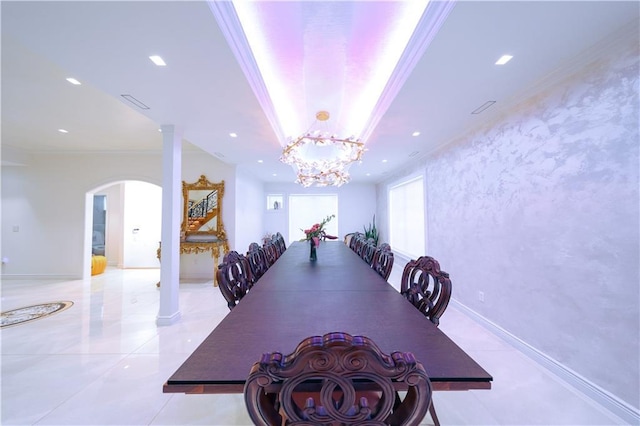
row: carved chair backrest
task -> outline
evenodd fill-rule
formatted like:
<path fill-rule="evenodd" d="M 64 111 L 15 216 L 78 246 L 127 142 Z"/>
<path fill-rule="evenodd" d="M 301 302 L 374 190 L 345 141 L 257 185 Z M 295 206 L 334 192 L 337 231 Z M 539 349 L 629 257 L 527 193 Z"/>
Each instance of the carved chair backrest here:
<path fill-rule="evenodd" d="M 349 234 L 345 234 L 344 239 L 344 243 L 347 247 L 351 247 L 351 241 L 354 235 L 354 233 L 347 233 Z"/>
<path fill-rule="evenodd" d="M 372 268 L 381 276 L 387 281 L 392 270 L 393 265 L 394 261 L 394 255 L 390 247 L 386 242 L 377 248 L 374 255 L 372 264 Z"/>
<path fill-rule="evenodd" d="M 264 426 L 288 424 L 349 425 L 417 425 L 425 416 L 431 403 L 432 390 L 429 379 L 421 363 L 409 352 L 394 352 L 389 355 L 383 353 L 372 340 L 363 336 L 352 336 L 346 333 L 330 333 L 323 336 L 312 336 L 302 341 L 292 353 L 286 356 L 279 352 L 266 353 L 252 367 L 244 389 L 245 402 L 250 416 L 255 425 Z M 407 389 L 407 396 L 402 400 L 396 392 L 397 388 Z"/>
<path fill-rule="evenodd" d="M 353 251 L 357 251 L 356 249 L 358 242 L 359 239 L 363 238 L 363 234 L 359 233 L 360 232 L 356 232 L 352 234 L 349 244 L 349 246 Z"/>
<path fill-rule="evenodd" d="M 387 243 L 383 243 L 378 246 L 378 248 L 381 250 L 387 251 L 391 252 L 391 248 L 389 244 Z"/>
<path fill-rule="evenodd" d="M 278 255 L 278 251 L 276 245 L 276 243 L 272 240 L 268 240 L 263 246 L 268 267 L 272 266 L 275 263 L 279 256 Z"/>
<path fill-rule="evenodd" d="M 224 256 L 223 261 L 219 266 L 216 274 L 219 287 L 227 303 L 230 310 L 234 308 L 239 301 L 243 298 L 252 286 L 251 271 L 246 257 L 234 251 L 230 251 Z"/>
<path fill-rule="evenodd" d="M 254 242 L 250 244 L 249 249 L 247 253 L 247 259 L 251 271 L 252 279 L 253 284 L 267 271 L 268 267 L 265 255 L 264 249 Z"/>
<path fill-rule="evenodd" d="M 286 244 L 284 238 L 280 232 L 275 233 L 277 247 L 279 252 L 279 256 L 283 254 L 286 249 Z"/>
<path fill-rule="evenodd" d="M 371 240 L 367 240 L 362 249 L 361 256 L 361 257 L 367 264 L 372 265 L 373 261 L 373 258 L 376 251 L 376 247 L 375 243 L 372 238 Z"/>
<path fill-rule="evenodd" d="M 422 256 L 416 260 L 412 260 L 404 267 L 401 285 L 401 293 L 428 318 L 435 324 L 439 326 L 439 319 L 446 309 L 450 299 L 452 291 L 452 285 L 448 273 L 441 271 L 439 263 L 433 258 L 429 256 Z"/>
<path fill-rule="evenodd" d="M 355 246 L 354 250 L 358 256 L 362 257 L 362 252 L 367 242 L 367 239 L 362 235 L 363 234 L 359 235 L 355 244 Z"/>

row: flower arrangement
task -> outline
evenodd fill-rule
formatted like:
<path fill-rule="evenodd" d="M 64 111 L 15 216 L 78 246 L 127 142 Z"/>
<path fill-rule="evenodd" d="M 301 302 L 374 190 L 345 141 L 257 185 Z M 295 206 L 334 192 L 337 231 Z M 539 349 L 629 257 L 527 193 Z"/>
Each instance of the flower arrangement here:
<path fill-rule="evenodd" d="M 313 241 L 315 246 L 319 246 L 320 239 L 336 239 L 336 236 L 327 235 L 324 227 L 329 221 L 335 217 L 335 214 L 333 214 L 328 216 L 319 223 L 314 224 L 311 228 L 302 231 L 305 233 L 306 237 L 300 241 Z"/>

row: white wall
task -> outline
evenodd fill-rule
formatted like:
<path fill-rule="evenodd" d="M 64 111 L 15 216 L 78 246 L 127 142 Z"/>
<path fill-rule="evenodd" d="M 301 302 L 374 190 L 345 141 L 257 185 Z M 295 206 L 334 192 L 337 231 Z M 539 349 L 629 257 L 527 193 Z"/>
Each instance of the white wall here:
<path fill-rule="evenodd" d="M 1 256 L 9 262 L 2 265 L 2 274 L 15 274 L 26 275 L 34 263 L 39 263 L 43 253 L 41 248 L 50 246 L 38 244 L 39 223 L 40 218 L 28 196 L 36 196 L 38 184 L 34 179 L 29 179 L 30 169 L 23 166 L 3 166 L 1 183 L 2 187 L 2 226 L 0 234 L 2 242 L 1 247 Z"/>
<path fill-rule="evenodd" d="M 47 153 L 22 156 L 19 166 L 3 165 L 1 169 L 2 186 L 1 255 L 9 258 L 9 262 L 1 268 L 3 278 L 39 277 L 73 279 L 81 279 L 83 271 L 86 193 L 124 181 L 140 181 L 162 186 L 162 163 L 161 153 L 148 153 L 134 152 L 125 154 L 103 152 L 98 155 L 92 154 Z M 196 182 L 202 173 L 211 181 L 224 180 L 232 184 L 235 179 L 234 168 L 199 150 L 183 152 L 183 181 Z M 181 275 L 183 266 L 186 274 L 207 276 L 211 280 L 214 262 L 209 254 L 197 255 L 182 255 L 181 260 Z M 234 214 L 235 194 L 225 192 L 223 203 L 223 218 L 230 240 L 234 240 L 235 219 Z M 5 146 L 2 146 L 2 154 L 5 161 Z M 195 265 L 198 256 L 204 258 Z"/>
<path fill-rule="evenodd" d="M 325 187 L 319 188 L 315 187 L 305 188 L 295 183 L 266 183 L 264 187 L 264 196 L 262 207 L 265 212 L 265 232 L 274 233 L 280 231 L 286 241 L 290 240 L 288 233 L 288 196 L 292 194 L 338 194 L 338 236 L 343 239 L 345 234 L 357 231 L 364 232 L 363 227 L 370 224 L 376 211 L 376 188 L 374 184 L 365 184 L 351 183 L 338 187 Z M 266 211 L 266 194 L 284 194 L 284 209 Z"/>
<path fill-rule="evenodd" d="M 242 254 L 246 253 L 250 244 L 253 242 L 263 245 L 261 239 L 264 234 L 265 200 L 264 187 L 264 183 L 256 178 L 248 172 L 238 170 L 236 177 L 236 215 L 235 244 L 230 248 Z"/>
<path fill-rule="evenodd" d="M 638 27 L 635 31 L 613 44 L 618 48 L 581 69 L 580 73 L 511 109 L 507 116 L 485 129 L 475 131 L 427 158 L 420 167 L 427 169 L 427 253 L 440 261 L 441 267 L 451 275 L 454 298 L 528 344 L 637 409 L 640 400 L 639 223 L 639 176 Z M 378 190 L 380 200 L 386 199 L 386 181 Z M 478 291 L 484 291 L 484 302 L 479 302 Z"/>
<path fill-rule="evenodd" d="M 236 210 L 235 206 L 236 202 L 235 177 L 236 171 L 234 166 L 222 162 L 215 158 L 200 151 L 184 151 L 182 157 L 182 180 L 188 183 L 196 183 L 203 173 L 210 182 L 219 182 L 224 181 L 225 185 L 222 207 L 222 219 L 229 243 L 230 248 L 235 246 L 235 237 L 236 221 L 235 214 Z M 222 258 L 215 260 L 210 252 L 195 254 L 182 254 L 180 260 L 180 278 L 184 280 L 213 280 L 214 267 L 221 262 Z"/>
<path fill-rule="evenodd" d="M 135 182 L 129 181 L 124 184 L 124 204 L 125 208 L 123 242 L 123 268 L 159 268 L 157 256 L 158 243 L 161 239 L 162 213 L 162 187 L 142 182 Z"/>
<path fill-rule="evenodd" d="M 68 278 L 81 278 L 83 273 L 86 193 L 111 183 L 126 180 L 138 180 L 161 184 L 161 168 L 160 155 L 132 153 L 126 156 L 111 154 L 67 154 L 50 153 L 38 155 L 33 154 L 26 166 L 2 166 L 2 243 L 3 255 L 14 258 L 15 262 L 9 263 L 3 270 L 3 276 L 21 277 L 42 276 Z M 20 232 L 9 234 L 4 229 L 11 229 L 12 223 L 20 226 Z"/>
<path fill-rule="evenodd" d="M 124 182 L 120 182 L 96 192 L 96 194 L 105 195 L 107 200 L 107 217 L 105 243 L 105 254 L 109 266 L 124 267 L 123 251 L 124 221 L 125 212 L 124 197 Z"/>

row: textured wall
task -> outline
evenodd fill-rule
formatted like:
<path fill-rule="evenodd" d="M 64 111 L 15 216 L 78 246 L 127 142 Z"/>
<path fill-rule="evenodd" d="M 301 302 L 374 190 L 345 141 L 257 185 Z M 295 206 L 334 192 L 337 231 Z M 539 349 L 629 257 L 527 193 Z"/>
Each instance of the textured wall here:
<path fill-rule="evenodd" d="M 639 384 L 639 299 L 639 214 L 638 53 L 637 40 L 629 40 L 627 49 L 620 48 L 613 59 L 599 59 L 569 79 L 511 111 L 506 118 L 489 129 L 473 133 L 429 158 L 426 163 L 428 191 L 428 250 L 451 275 L 454 285 L 454 297 L 523 340 L 635 407 L 640 399 Z M 478 302 L 478 291 L 485 292 L 485 303 Z"/>

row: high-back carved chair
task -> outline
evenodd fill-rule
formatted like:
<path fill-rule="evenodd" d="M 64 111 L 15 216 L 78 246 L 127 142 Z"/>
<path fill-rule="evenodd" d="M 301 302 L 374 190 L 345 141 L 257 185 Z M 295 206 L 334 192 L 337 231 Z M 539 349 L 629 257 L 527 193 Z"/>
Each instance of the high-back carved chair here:
<path fill-rule="evenodd" d="M 350 243 L 353 236 L 353 233 L 347 233 L 346 235 L 345 233 L 343 240 L 344 244 L 348 247 L 350 247 Z"/>
<path fill-rule="evenodd" d="M 401 294 L 437 326 L 439 325 L 439 319 L 447 308 L 452 292 L 452 285 L 448 273 L 440 269 L 439 262 L 432 257 L 428 256 L 422 256 L 415 260 L 411 260 L 404 268 L 401 283 Z M 436 413 L 435 406 L 432 404 L 429 409 L 431 415 L 436 425 L 440 424 Z"/>
<path fill-rule="evenodd" d="M 231 311 L 236 305 L 246 294 L 252 286 L 252 279 L 249 264 L 246 257 L 234 251 L 229 251 L 224 257 L 222 263 L 218 266 L 217 277 L 218 285 L 227 303 Z"/>
<path fill-rule="evenodd" d="M 279 352 L 266 353 L 252 367 L 244 389 L 245 402 L 250 416 L 255 425 L 264 426 L 299 424 L 311 425 L 417 425 L 425 416 L 431 403 L 432 391 L 429 379 L 421 363 L 409 352 L 394 352 L 389 355 L 385 354 L 367 337 L 338 332 L 307 338 L 298 345 L 294 352 L 286 356 Z M 406 396 L 402 399 L 396 390 L 407 390 Z"/>
<path fill-rule="evenodd" d="M 275 238 L 276 246 L 278 250 L 278 257 L 282 255 L 286 249 L 286 244 L 284 238 L 280 232 L 275 233 Z"/>
<path fill-rule="evenodd" d="M 362 252 L 367 242 L 367 240 L 364 235 L 365 234 L 359 234 L 357 238 L 354 246 L 354 250 L 358 256 L 362 257 Z"/>
<path fill-rule="evenodd" d="M 404 267 L 401 285 L 401 293 L 428 318 L 435 324 L 439 326 L 439 319 L 446 309 L 450 299 L 452 291 L 452 285 L 448 273 L 441 271 L 439 263 L 433 258 L 429 256 L 422 256 L 416 260 L 412 260 Z"/>
<path fill-rule="evenodd" d="M 389 244 L 383 242 L 376 250 L 373 258 L 372 267 L 378 274 L 386 280 L 388 279 L 392 270 L 393 265 L 394 261 L 394 255 Z"/>
<path fill-rule="evenodd" d="M 356 248 L 359 240 L 365 236 L 360 232 L 356 232 L 351 235 L 351 237 L 349 243 L 349 247 L 355 252 L 357 251 Z"/>
<path fill-rule="evenodd" d="M 249 249 L 246 256 L 248 261 L 251 272 L 252 284 L 255 284 L 263 274 L 267 271 L 268 267 L 264 251 L 264 249 L 254 242 L 250 244 Z"/>
<path fill-rule="evenodd" d="M 374 240 L 372 239 L 367 239 L 363 247 L 360 255 L 363 260 L 368 264 L 371 266 L 373 262 L 373 258 L 375 254 L 376 250 L 376 246 Z"/>
<path fill-rule="evenodd" d="M 275 242 L 272 240 L 268 240 L 263 246 L 264 252 L 268 267 L 271 267 L 275 263 L 279 256 L 278 253 L 278 249 Z"/>

